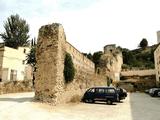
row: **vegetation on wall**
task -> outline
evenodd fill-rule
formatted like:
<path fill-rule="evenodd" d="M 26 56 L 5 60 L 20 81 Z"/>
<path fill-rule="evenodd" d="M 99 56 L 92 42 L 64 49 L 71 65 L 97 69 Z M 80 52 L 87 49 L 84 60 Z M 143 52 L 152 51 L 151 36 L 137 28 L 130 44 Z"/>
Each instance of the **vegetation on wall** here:
<path fill-rule="evenodd" d="M 29 26 L 24 19 L 20 18 L 18 14 L 14 15 L 12 15 L 9 17 L 7 19 L 4 23 L 4 27 L 5 31 L 6 32 L 0 33 L 0 35 L 4 42 L 6 46 L 14 48 L 16 48 L 24 46 L 28 46 L 29 44 Z"/>
<path fill-rule="evenodd" d="M 65 83 L 69 83 L 69 82 L 73 81 L 75 74 L 75 70 L 71 55 L 68 53 L 67 52 L 65 56 L 64 67 L 64 73 Z"/>

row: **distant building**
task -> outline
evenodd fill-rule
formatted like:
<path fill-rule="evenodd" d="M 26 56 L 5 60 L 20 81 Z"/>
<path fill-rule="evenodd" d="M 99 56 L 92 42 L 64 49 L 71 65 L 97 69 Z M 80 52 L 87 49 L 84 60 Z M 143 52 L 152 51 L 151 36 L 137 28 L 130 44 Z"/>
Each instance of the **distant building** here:
<path fill-rule="evenodd" d="M 156 72 L 156 81 L 157 85 L 160 85 L 160 43 L 154 52 L 155 68 Z"/>
<path fill-rule="evenodd" d="M 5 82 L 7 81 L 22 80 L 32 79 L 32 70 L 31 66 L 27 65 L 26 64 L 26 56 L 28 52 L 29 54 L 30 49 L 26 47 L 20 47 L 17 49 L 12 48 L 5 46 L 2 42 L 0 45 L 0 81 Z"/>
<path fill-rule="evenodd" d="M 157 31 L 157 43 L 160 43 L 160 31 Z"/>

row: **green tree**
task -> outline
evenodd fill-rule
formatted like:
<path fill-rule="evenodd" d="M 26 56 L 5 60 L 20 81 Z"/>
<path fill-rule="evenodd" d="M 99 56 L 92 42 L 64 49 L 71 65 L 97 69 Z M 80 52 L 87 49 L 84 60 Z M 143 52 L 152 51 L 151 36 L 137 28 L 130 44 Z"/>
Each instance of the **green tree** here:
<path fill-rule="evenodd" d="M 124 65 L 125 64 L 132 65 L 135 63 L 135 58 L 132 52 L 132 51 L 129 50 L 125 48 L 122 50 L 123 60 Z"/>
<path fill-rule="evenodd" d="M 93 57 L 91 53 L 86 54 L 88 53 L 82 53 L 82 54 L 92 61 L 93 61 Z"/>
<path fill-rule="evenodd" d="M 75 70 L 71 55 L 68 53 L 66 53 L 64 64 L 64 74 L 65 82 L 67 83 L 71 82 L 74 78 L 75 74 Z"/>
<path fill-rule="evenodd" d="M 27 53 L 27 59 L 26 60 L 28 65 L 29 63 L 32 67 L 33 72 L 32 70 L 33 74 L 33 85 L 34 87 L 35 78 L 36 64 L 36 55 L 35 57 L 36 51 L 36 43 L 33 41 L 30 42 L 33 43 L 31 42 L 35 43 L 30 45 L 33 45 L 31 46 L 31 50 L 30 51 L 28 55 Z M 33 39 L 32 38 L 32 40 L 33 40 Z M 35 40 L 35 39 L 34 38 L 34 40 Z"/>
<path fill-rule="evenodd" d="M 36 47 L 34 45 L 31 49 L 29 54 L 27 54 L 27 58 L 26 61 L 27 59 L 27 64 L 29 64 L 34 68 L 36 65 L 36 59 L 35 55 L 36 51 Z"/>
<path fill-rule="evenodd" d="M 29 26 L 24 19 L 20 18 L 18 14 L 14 15 L 12 15 L 9 17 L 7 19 L 4 23 L 4 27 L 5 31 L 6 32 L 0 33 L 1 38 L 4 40 L 5 45 L 9 47 L 18 48 L 20 46 L 25 46 L 29 45 L 29 34 L 28 36 L 29 30 Z"/>
<path fill-rule="evenodd" d="M 91 53 L 89 53 L 88 55 L 87 53 L 87 58 L 91 60 L 92 62 L 93 58 L 93 57 Z"/>
<path fill-rule="evenodd" d="M 139 45 L 140 46 L 138 47 L 145 48 L 148 46 L 148 42 L 146 38 L 143 38 L 140 43 Z"/>
<path fill-rule="evenodd" d="M 100 63 L 101 54 L 102 56 L 103 52 L 101 51 L 97 51 L 99 52 L 95 52 L 93 55 L 93 61 L 95 64 L 96 69 L 99 65 Z"/>

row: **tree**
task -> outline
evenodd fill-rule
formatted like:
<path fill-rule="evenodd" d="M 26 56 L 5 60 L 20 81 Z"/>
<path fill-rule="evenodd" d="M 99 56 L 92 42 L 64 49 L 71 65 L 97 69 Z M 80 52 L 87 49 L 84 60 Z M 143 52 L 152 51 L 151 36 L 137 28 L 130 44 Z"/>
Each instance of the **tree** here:
<path fill-rule="evenodd" d="M 71 55 L 68 53 L 66 53 L 64 64 L 64 74 L 65 82 L 67 83 L 71 82 L 74 78 L 75 74 L 75 70 Z"/>
<path fill-rule="evenodd" d="M 102 56 L 103 52 L 101 51 L 97 51 L 99 52 L 95 52 L 93 55 L 93 61 L 95 64 L 96 69 L 100 63 L 101 54 Z"/>
<path fill-rule="evenodd" d="M 36 45 L 35 42 L 33 41 L 34 45 L 32 43 L 31 49 L 29 54 L 27 54 L 27 58 L 26 61 L 27 61 L 27 64 L 30 64 L 32 66 L 32 70 L 33 70 L 33 86 L 34 86 L 34 82 L 35 82 L 35 71 L 36 71 L 36 57 L 35 54 L 36 54 Z M 32 39 L 33 40 L 33 39 Z M 35 40 L 35 39 L 34 40 Z"/>
<path fill-rule="evenodd" d="M 35 46 L 36 44 L 36 38 L 34 37 L 31 41 L 31 47 Z"/>
<path fill-rule="evenodd" d="M 140 43 L 139 46 L 142 48 L 146 48 L 148 46 L 148 42 L 146 38 L 143 38 Z"/>
<path fill-rule="evenodd" d="M 89 53 L 88 55 L 87 53 L 87 58 L 91 60 L 92 62 L 93 58 L 93 57 L 91 53 Z"/>
<path fill-rule="evenodd" d="M 93 57 L 91 53 L 86 54 L 88 53 L 82 53 L 82 54 L 92 61 L 93 61 Z"/>
<path fill-rule="evenodd" d="M 20 46 L 25 46 L 29 45 L 29 34 L 28 36 L 29 30 L 29 26 L 24 19 L 20 18 L 18 14 L 14 15 L 10 15 L 12 16 L 8 17 L 4 24 L 4 26 L 5 32 L 1 33 L 0 34 L 1 38 L 3 39 L 6 46 L 14 48 L 18 48 Z"/>
<path fill-rule="evenodd" d="M 27 58 L 26 61 L 27 59 L 27 64 L 29 64 L 34 68 L 36 65 L 36 59 L 35 55 L 36 51 L 36 47 L 34 45 L 31 49 L 29 54 L 27 54 Z"/>

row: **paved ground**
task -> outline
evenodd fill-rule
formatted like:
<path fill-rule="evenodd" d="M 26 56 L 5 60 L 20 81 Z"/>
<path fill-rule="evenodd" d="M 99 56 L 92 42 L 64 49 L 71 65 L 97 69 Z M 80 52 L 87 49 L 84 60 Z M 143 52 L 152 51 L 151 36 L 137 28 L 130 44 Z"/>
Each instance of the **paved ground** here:
<path fill-rule="evenodd" d="M 51 106 L 44 104 L 40 103 L 36 103 L 32 101 L 33 99 L 34 93 L 19 93 L 17 94 L 12 94 L 0 95 L 0 120 L 160 120 L 160 98 L 153 98 L 145 94 L 141 93 L 132 93 L 128 95 L 127 99 L 122 102 L 124 103 L 117 103 L 114 105 L 107 105 L 103 103 L 89 104 L 81 103 L 69 104 L 58 106 Z"/>

